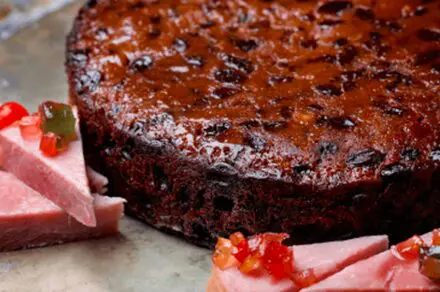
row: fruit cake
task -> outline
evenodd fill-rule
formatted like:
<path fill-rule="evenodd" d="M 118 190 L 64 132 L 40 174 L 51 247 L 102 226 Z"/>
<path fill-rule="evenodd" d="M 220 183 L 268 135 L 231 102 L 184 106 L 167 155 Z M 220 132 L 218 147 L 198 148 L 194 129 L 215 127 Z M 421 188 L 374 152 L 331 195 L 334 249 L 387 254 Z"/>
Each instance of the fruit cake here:
<path fill-rule="evenodd" d="M 212 246 L 217 237 L 240 231 L 247 235 L 266 231 L 285 232 L 291 235 L 291 243 L 299 244 L 371 234 L 388 233 L 393 241 L 440 225 L 440 14 L 440 2 L 425 0 L 355 0 L 351 1 L 257 0 L 129 0 L 125 1 L 89 0 L 79 12 L 67 41 L 66 66 L 70 88 L 70 101 L 78 106 L 87 162 L 110 179 L 110 193 L 124 196 L 128 203 L 128 213 L 160 229 L 179 234 L 199 245 Z"/>

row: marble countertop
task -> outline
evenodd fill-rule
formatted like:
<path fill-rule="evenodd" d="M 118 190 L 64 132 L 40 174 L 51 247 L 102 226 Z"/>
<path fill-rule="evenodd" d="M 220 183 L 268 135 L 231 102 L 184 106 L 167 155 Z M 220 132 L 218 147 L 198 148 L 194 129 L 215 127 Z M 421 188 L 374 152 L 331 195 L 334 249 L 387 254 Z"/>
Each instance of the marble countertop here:
<path fill-rule="evenodd" d="M 193 246 L 180 239 L 163 234 L 137 221 L 123 217 L 121 224 L 121 233 L 119 237 L 83 242 L 32 250 L 0 254 L 0 292 L 56 292 L 73 291 L 90 292 L 94 291 L 141 292 L 201 292 L 205 289 L 210 269 L 210 251 Z M 0 43 L 0 102 L 15 100 L 22 102 L 29 108 L 36 108 L 41 100 L 65 100 L 67 93 L 66 77 L 64 71 L 64 40 L 80 4 L 76 3 L 60 11 L 45 18 L 38 23 L 22 31 L 6 41 Z"/>

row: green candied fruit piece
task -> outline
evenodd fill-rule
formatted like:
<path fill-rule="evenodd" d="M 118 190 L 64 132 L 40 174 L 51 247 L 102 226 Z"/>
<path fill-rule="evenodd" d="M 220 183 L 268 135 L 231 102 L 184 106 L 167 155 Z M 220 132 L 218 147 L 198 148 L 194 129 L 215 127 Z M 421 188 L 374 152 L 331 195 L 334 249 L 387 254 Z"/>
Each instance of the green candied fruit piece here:
<path fill-rule="evenodd" d="M 66 142 L 72 141 L 77 139 L 75 124 L 76 126 L 76 120 L 72 110 L 71 106 L 66 104 L 53 102 L 48 101 L 41 104 L 39 108 L 39 112 L 42 120 L 41 125 L 41 129 L 43 133 L 47 133 L 51 132 L 57 135 Z"/>

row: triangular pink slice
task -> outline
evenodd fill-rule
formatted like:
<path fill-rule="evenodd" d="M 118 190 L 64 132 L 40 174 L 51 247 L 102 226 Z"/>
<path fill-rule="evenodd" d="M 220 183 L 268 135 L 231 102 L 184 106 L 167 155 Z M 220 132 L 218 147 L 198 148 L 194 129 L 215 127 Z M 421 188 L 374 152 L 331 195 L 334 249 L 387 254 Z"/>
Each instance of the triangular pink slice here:
<path fill-rule="evenodd" d="M 296 246 L 293 247 L 295 260 L 295 264 L 297 271 L 312 269 L 318 280 L 325 278 L 360 260 L 364 259 L 383 251 L 388 248 L 388 238 L 385 236 L 372 236 L 342 241 Z M 275 283 L 268 277 L 257 278 L 245 276 L 235 268 L 227 269 L 223 271 L 214 267 L 212 276 L 210 280 L 207 292 L 273 292 L 298 291 L 291 280 L 286 280 L 281 282 Z"/>
<path fill-rule="evenodd" d="M 18 126 L 12 126 L 0 131 L 0 148 L 2 148 L 2 160 L 0 163 L 5 170 L 12 173 L 22 181 L 64 210 L 77 220 L 87 226 L 92 227 L 96 226 L 96 220 L 93 207 L 93 198 L 90 191 L 86 174 L 86 168 L 83 153 L 81 137 L 77 130 L 79 139 L 70 143 L 67 151 L 53 158 L 49 158 L 43 155 L 39 149 L 39 140 L 26 141 L 21 136 Z"/>
<path fill-rule="evenodd" d="M 8 251 L 32 247 L 44 246 L 85 239 L 100 237 L 117 233 L 119 229 L 119 220 L 123 213 L 123 199 L 100 196 L 96 197 L 94 208 L 97 219 L 97 226 L 93 228 L 87 227 L 71 218 L 68 214 L 19 180 L 12 174 L 0 171 L 0 251 Z"/>
<path fill-rule="evenodd" d="M 417 259 L 410 261 L 402 260 L 395 256 L 390 249 L 384 252 L 365 260 L 359 262 L 349 267 L 319 283 L 310 287 L 304 291 L 314 292 L 323 291 L 364 291 L 368 290 L 381 291 L 440 291 L 440 284 L 432 281 L 422 275 L 419 271 L 419 265 Z M 422 236 L 428 243 L 431 238 L 431 233 Z"/>

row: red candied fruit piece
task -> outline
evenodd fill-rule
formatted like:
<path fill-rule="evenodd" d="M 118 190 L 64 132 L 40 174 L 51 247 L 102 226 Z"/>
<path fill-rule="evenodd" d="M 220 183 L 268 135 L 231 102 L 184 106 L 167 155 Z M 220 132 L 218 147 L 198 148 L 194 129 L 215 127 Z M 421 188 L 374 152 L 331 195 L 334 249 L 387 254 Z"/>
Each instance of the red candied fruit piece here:
<path fill-rule="evenodd" d="M 289 277 L 294 271 L 293 258 L 293 250 L 277 241 L 267 242 L 264 253 L 262 257 L 263 267 L 272 275 L 274 279 L 279 280 Z"/>
<path fill-rule="evenodd" d="M 414 236 L 407 240 L 398 244 L 395 248 L 398 253 L 405 259 L 407 260 L 416 259 L 419 257 L 420 248 L 424 247 L 424 242 L 422 238 L 418 235 L 414 235 Z"/>
<path fill-rule="evenodd" d="M 440 246 L 440 229 L 435 229 L 434 231 L 433 229 L 432 244 L 434 246 Z"/>
<path fill-rule="evenodd" d="M 58 153 L 57 146 L 58 138 L 56 134 L 50 132 L 45 134 L 44 134 L 40 142 L 40 150 L 45 156 L 52 157 L 56 156 Z"/>
<path fill-rule="evenodd" d="M 233 266 L 237 263 L 232 253 L 233 246 L 230 240 L 223 238 L 219 238 L 215 248 L 215 251 L 213 255 L 212 259 L 215 265 L 219 268 L 223 270 Z"/>
<path fill-rule="evenodd" d="M 0 130 L 1 130 L 11 125 L 17 121 L 21 120 L 24 117 L 29 115 L 28 111 L 21 105 L 15 102 L 8 102 L 1 105 L 0 106 Z"/>
<path fill-rule="evenodd" d="M 302 289 L 310 286 L 316 283 L 317 279 L 312 269 L 308 269 L 303 271 L 292 274 L 291 278 L 292 280 L 295 284 L 298 289 Z"/>
<path fill-rule="evenodd" d="M 26 116 L 21 119 L 19 123 L 19 127 L 21 135 L 25 140 L 29 140 L 36 139 L 41 137 L 42 133 L 41 128 L 40 130 L 41 119 L 39 115 L 33 115 L 31 116 Z"/>
<path fill-rule="evenodd" d="M 245 260 L 250 254 L 250 252 L 248 242 L 246 238 L 244 237 L 242 233 L 238 232 L 232 234 L 229 239 L 234 247 L 232 253 L 235 257 L 242 264 Z"/>

